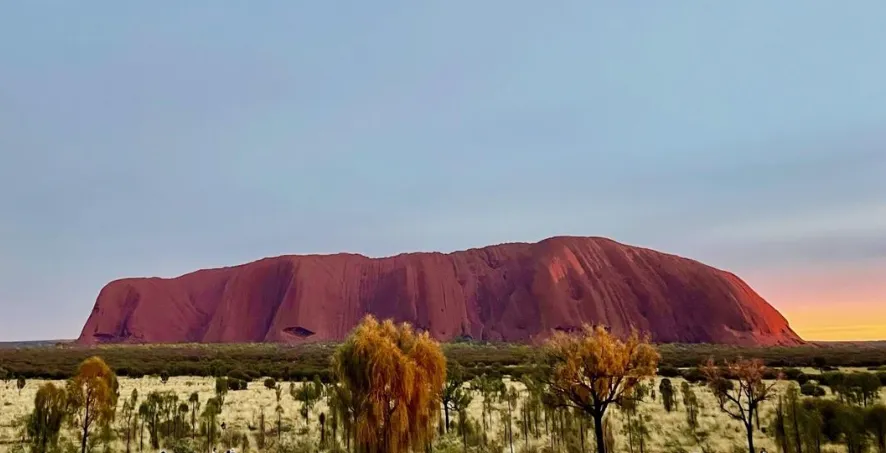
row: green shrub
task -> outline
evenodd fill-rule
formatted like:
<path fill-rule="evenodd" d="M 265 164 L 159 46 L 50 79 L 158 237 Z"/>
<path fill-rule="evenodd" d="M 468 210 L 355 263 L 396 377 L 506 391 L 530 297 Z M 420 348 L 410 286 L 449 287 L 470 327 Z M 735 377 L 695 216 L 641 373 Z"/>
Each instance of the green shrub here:
<path fill-rule="evenodd" d="M 825 389 L 815 383 L 811 382 L 807 382 L 800 387 L 800 393 L 806 396 L 818 397 L 822 397 L 826 395 Z"/>
<path fill-rule="evenodd" d="M 241 379 L 233 378 L 228 378 L 227 381 L 228 389 L 232 391 L 247 390 L 248 385 L 247 381 Z"/>
<path fill-rule="evenodd" d="M 781 371 L 786 379 L 794 381 L 797 381 L 800 376 L 804 375 L 801 369 L 794 368 L 788 368 Z"/>
<path fill-rule="evenodd" d="M 662 377 L 672 378 L 681 376 L 681 372 L 678 368 L 667 366 L 661 366 L 658 371 L 658 375 Z"/>
<path fill-rule="evenodd" d="M 706 380 L 705 376 L 700 369 L 696 368 L 691 368 L 686 370 L 682 373 L 682 377 L 687 381 L 691 383 L 696 383 L 701 382 Z"/>
<path fill-rule="evenodd" d="M 236 369 L 228 373 L 228 377 L 234 380 L 247 381 L 247 382 L 252 380 L 245 372 L 239 369 Z"/>

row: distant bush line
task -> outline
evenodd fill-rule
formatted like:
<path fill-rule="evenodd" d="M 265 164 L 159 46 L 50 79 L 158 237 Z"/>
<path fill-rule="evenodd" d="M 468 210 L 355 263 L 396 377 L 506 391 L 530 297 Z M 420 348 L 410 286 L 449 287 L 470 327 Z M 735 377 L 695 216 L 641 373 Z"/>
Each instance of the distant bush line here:
<path fill-rule="evenodd" d="M 291 346 L 270 344 L 184 344 L 180 345 L 108 345 L 93 347 L 80 347 L 70 345 L 0 349 L 0 366 L 8 375 L 30 379 L 65 379 L 73 375 L 79 363 L 90 356 L 99 355 L 121 376 L 133 377 L 154 376 L 231 376 L 248 381 L 270 376 L 278 380 L 297 380 L 328 377 L 330 363 L 336 344 L 308 344 Z M 693 368 L 710 358 L 719 361 L 741 357 L 762 359 L 768 366 L 779 368 L 815 367 L 826 371 L 835 367 L 862 367 L 886 372 L 886 344 L 868 344 L 835 343 L 826 345 L 811 345 L 796 347 L 742 347 L 702 344 L 665 344 L 658 347 L 662 356 L 660 375 L 672 377 L 681 376 L 691 381 L 701 380 L 696 369 L 682 370 L 678 368 Z M 530 370 L 537 358 L 537 349 L 527 345 L 460 342 L 445 344 L 443 349 L 447 359 L 461 364 L 469 375 L 492 374 L 519 376 Z M 790 371 L 788 378 L 804 384 L 807 379 L 797 370 Z"/>

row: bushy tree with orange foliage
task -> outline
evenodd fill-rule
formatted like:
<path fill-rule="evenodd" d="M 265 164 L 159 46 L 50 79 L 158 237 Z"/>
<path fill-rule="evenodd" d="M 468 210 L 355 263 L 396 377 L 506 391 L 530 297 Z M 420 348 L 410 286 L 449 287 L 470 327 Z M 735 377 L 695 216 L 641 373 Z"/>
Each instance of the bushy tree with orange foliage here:
<path fill-rule="evenodd" d="M 544 352 L 551 370 L 547 375 L 548 388 L 559 404 L 581 410 L 590 415 L 594 420 L 597 449 L 599 453 L 606 453 L 603 419 L 607 409 L 613 404 L 620 404 L 624 398 L 631 396 L 634 389 L 642 380 L 654 376 L 660 356 L 647 339 L 634 332 L 624 342 L 603 328 L 585 325 L 578 334 L 558 332 L 546 342 Z"/>
<path fill-rule="evenodd" d="M 773 390 L 776 384 L 764 382 L 764 375 L 766 368 L 762 361 L 758 359 L 747 360 L 741 358 L 733 362 L 727 362 L 721 367 L 717 365 L 710 359 L 701 369 L 707 380 L 708 385 L 718 398 L 720 409 L 730 417 L 742 423 L 746 430 L 749 451 L 754 453 L 754 421 L 761 403 L 773 396 Z M 736 381 L 737 385 L 723 385 L 730 380 Z"/>
<path fill-rule="evenodd" d="M 107 426 L 113 421 L 116 409 L 118 396 L 118 384 L 116 376 L 108 366 L 100 357 L 94 356 L 81 363 L 75 376 L 67 383 L 67 391 L 69 398 L 69 403 L 74 415 L 79 419 L 78 425 L 81 431 L 81 453 L 86 453 L 88 438 L 93 425 L 102 428 Z"/>
<path fill-rule="evenodd" d="M 430 443 L 435 433 L 434 425 L 439 417 L 442 390 L 446 379 L 446 361 L 439 344 L 426 333 L 416 333 L 409 324 L 396 325 L 390 320 L 380 322 L 368 315 L 355 329 L 345 343 L 340 346 L 333 359 L 334 371 L 341 386 L 345 387 L 353 399 L 355 417 L 354 424 L 357 444 L 367 453 L 401 453 L 422 450 Z"/>

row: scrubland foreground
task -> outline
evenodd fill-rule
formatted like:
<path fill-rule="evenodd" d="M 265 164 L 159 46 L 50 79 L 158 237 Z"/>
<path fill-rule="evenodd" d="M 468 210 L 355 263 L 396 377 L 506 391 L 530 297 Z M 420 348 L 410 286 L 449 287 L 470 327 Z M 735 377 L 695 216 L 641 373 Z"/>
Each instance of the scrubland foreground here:
<path fill-rule="evenodd" d="M 69 452 L 212 451 L 297 452 L 338 451 L 384 453 L 415 451 L 452 452 L 594 452 L 601 448 L 606 452 L 747 452 L 749 423 L 756 451 L 779 452 L 886 452 L 886 401 L 880 387 L 886 382 L 886 371 L 863 368 L 831 368 L 820 358 L 815 368 L 768 368 L 752 360 L 679 369 L 657 366 L 657 354 L 638 337 L 622 342 L 597 329 L 557 337 L 545 347 L 535 374 L 526 370 L 516 377 L 498 372 L 470 373 L 455 361 L 446 362 L 437 343 L 404 327 L 369 320 L 363 322 L 348 342 L 339 347 L 328 376 L 284 382 L 274 378 L 252 379 L 234 371 L 218 377 L 172 376 L 118 377 L 98 359 L 83 365 L 73 380 L 20 379 L 0 372 L 0 452 Z M 595 411 L 605 405 L 599 431 L 594 423 Z"/>

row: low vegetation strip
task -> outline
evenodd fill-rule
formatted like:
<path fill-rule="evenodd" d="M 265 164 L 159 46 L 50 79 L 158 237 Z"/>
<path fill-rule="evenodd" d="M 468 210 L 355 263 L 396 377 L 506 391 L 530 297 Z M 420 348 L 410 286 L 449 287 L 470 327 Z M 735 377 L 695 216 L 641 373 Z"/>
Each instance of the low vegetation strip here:
<path fill-rule="evenodd" d="M 238 371 L 251 378 L 268 376 L 285 380 L 327 376 L 330 372 L 331 358 L 338 344 L 314 344 L 292 346 L 273 344 L 187 344 L 165 345 L 109 345 L 93 347 L 62 345 L 0 349 L 0 367 L 11 375 L 44 379 L 65 379 L 73 376 L 79 364 L 88 357 L 100 354 L 117 375 L 135 377 L 165 374 L 169 376 L 215 376 Z M 740 357 L 761 359 L 769 367 L 815 367 L 818 360 L 831 366 L 876 368 L 886 365 L 886 343 L 829 343 L 792 347 L 742 347 L 702 344 L 658 344 L 662 367 L 682 368 L 693 367 L 711 358 L 717 361 L 732 360 Z M 443 351 L 449 361 L 458 362 L 472 375 L 493 372 L 517 376 L 532 364 L 538 353 L 538 348 L 526 345 L 460 342 L 443 344 Z"/>

